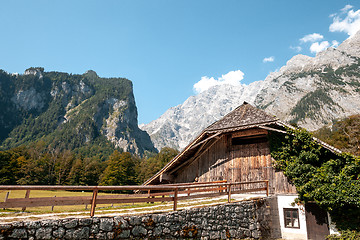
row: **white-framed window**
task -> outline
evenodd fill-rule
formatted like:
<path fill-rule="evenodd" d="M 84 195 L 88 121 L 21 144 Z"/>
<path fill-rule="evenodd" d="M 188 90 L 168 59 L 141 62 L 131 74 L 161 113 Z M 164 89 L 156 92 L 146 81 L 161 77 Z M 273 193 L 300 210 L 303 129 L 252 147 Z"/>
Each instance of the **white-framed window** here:
<path fill-rule="evenodd" d="M 299 215 L 299 210 L 296 208 L 284 208 L 284 222 L 285 228 L 300 228 Z"/>

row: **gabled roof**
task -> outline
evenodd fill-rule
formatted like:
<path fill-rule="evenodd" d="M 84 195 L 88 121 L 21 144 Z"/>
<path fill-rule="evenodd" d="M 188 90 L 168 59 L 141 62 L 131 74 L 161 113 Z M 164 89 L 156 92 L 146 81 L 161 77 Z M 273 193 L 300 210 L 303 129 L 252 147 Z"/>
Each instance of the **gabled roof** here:
<path fill-rule="evenodd" d="M 254 107 L 246 102 L 244 103 L 218 121 L 212 124 L 206 128 L 181 152 L 167 164 L 157 173 L 145 182 L 143 185 L 153 184 L 160 181 L 162 174 L 175 172 L 176 171 L 195 159 L 197 159 L 192 156 L 201 154 L 201 152 L 205 151 L 209 148 L 220 138 L 222 134 L 254 128 L 262 128 L 267 130 L 281 132 L 286 134 L 285 128 L 290 128 L 294 129 L 294 127 L 282 122 L 277 118 L 268 114 L 264 111 Z M 336 153 L 341 153 L 341 151 L 315 138 L 313 139 L 329 150 Z"/>
<path fill-rule="evenodd" d="M 214 123 L 205 129 L 205 131 L 210 132 L 221 130 L 230 129 L 252 125 L 257 125 L 267 123 L 271 123 L 279 120 L 275 117 L 269 115 L 264 111 L 254 107 L 246 102 L 244 103 L 218 121 Z"/>

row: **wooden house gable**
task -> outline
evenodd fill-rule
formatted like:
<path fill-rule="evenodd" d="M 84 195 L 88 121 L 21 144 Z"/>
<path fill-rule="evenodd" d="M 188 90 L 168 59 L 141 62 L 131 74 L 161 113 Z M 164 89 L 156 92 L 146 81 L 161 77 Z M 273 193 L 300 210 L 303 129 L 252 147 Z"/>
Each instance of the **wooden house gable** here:
<path fill-rule="evenodd" d="M 144 185 L 151 184 L 174 183 L 182 183 L 198 181 L 203 182 L 226 180 L 229 182 L 244 182 L 262 180 L 269 180 L 270 193 L 296 193 L 295 187 L 289 183 L 283 173 L 276 171 L 273 167 L 273 160 L 270 153 L 270 149 L 268 140 L 268 136 L 272 131 L 286 133 L 285 128 L 293 128 L 281 122 L 275 117 L 269 115 L 263 111 L 252 106 L 250 104 L 244 103 L 226 116 L 208 127 L 181 152 L 160 171 L 144 183 Z M 325 147 L 333 151 L 339 151 L 316 139 L 315 139 Z"/>

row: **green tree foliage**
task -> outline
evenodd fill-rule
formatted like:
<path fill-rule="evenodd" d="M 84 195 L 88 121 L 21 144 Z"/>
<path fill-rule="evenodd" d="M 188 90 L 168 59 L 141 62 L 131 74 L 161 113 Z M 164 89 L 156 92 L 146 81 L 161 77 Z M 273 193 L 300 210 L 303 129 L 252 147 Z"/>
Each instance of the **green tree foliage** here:
<path fill-rule="evenodd" d="M 65 151 L 55 150 L 46 151 L 44 147 L 44 143 L 40 141 L 35 145 L 24 147 L 24 146 L 5 151 L 0 151 L 0 184 L 16 185 L 14 184 L 30 185 L 98 185 L 100 177 L 106 166 L 104 161 L 97 158 L 84 158 L 80 155 L 76 155 L 68 150 Z"/>
<path fill-rule="evenodd" d="M 1 152 L 0 150 L 0 185 L 9 185 L 16 184 L 17 181 L 19 177 L 19 173 L 18 173 L 22 159 L 20 156 L 11 152 L 7 151 Z"/>
<path fill-rule="evenodd" d="M 136 167 L 138 163 L 137 158 L 133 157 L 130 153 L 126 152 L 120 153 L 119 151 L 115 150 L 113 154 L 110 155 L 104 174 L 101 179 L 100 185 L 137 185 L 136 176 L 137 172 L 136 171 Z"/>
<path fill-rule="evenodd" d="M 176 149 L 174 149 L 167 147 L 165 147 L 161 149 L 161 151 L 157 154 L 153 154 L 149 157 L 145 159 L 144 158 L 140 164 L 138 177 L 138 181 L 141 183 L 147 180 L 148 179 L 160 170 L 171 160 L 179 153 Z"/>
<path fill-rule="evenodd" d="M 103 162 L 97 161 L 96 159 L 86 158 L 85 159 L 81 158 L 77 158 L 72 166 L 68 176 L 67 183 L 71 185 L 98 185 L 100 177 L 105 168 L 105 163 Z"/>
<path fill-rule="evenodd" d="M 360 238 L 360 232 L 348 230 L 344 230 L 346 231 L 340 231 L 341 234 L 340 235 L 336 234 L 329 235 L 326 239 L 329 240 L 359 240 Z"/>
<path fill-rule="evenodd" d="M 0 108 L 1 112 L 0 121 L 0 150 L 6 150 L 23 145 L 28 145 L 40 140 L 45 142 L 50 149 L 69 150 L 76 152 L 81 151 L 84 157 L 94 157 L 93 152 L 88 152 L 83 149 L 99 145 L 106 148 L 102 161 L 116 149 L 101 133 L 101 125 L 112 109 L 108 103 L 109 99 L 127 100 L 132 97 L 132 82 L 124 78 L 99 78 L 95 72 L 91 71 L 81 75 L 56 72 L 44 72 L 44 68 L 30 68 L 26 70 L 40 71 L 42 77 L 36 74 L 14 76 L 0 69 Z M 14 99 L 17 99 L 19 92 L 30 94 L 37 96 L 35 102 L 38 104 L 34 107 L 26 108 L 22 104 L 26 105 L 20 96 L 19 103 L 15 104 Z M 129 129 L 137 128 L 137 122 Z"/>
<path fill-rule="evenodd" d="M 320 129 L 314 133 L 315 136 L 331 145 L 340 149 L 343 151 L 348 152 L 355 155 L 360 156 L 360 114 L 356 114 L 358 115 L 353 115 L 339 121 L 335 122 L 331 128 L 325 127 Z"/>
<path fill-rule="evenodd" d="M 288 134 L 273 133 L 270 138 L 271 148 L 271 155 L 276 161 L 276 167 L 284 172 L 290 181 L 295 185 L 299 195 L 299 201 L 306 202 L 314 201 L 322 208 L 330 213 L 332 219 L 340 230 L 360 230 L 360 158 L 349 154 L 335 154 L 321 146 L 313 140 L 312 135 L 304 130 L 292 130 L 288 129 Z"/>

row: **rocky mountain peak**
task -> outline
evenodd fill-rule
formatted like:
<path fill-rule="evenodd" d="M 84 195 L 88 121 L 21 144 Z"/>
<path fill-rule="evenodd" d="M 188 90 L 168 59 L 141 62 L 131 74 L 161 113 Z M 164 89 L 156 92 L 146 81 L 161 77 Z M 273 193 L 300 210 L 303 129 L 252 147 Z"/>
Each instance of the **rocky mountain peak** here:
<path fill-rule="evenodd" d="M 56 72 L 44 72 L 43 68 L 31 68 L 26 70 L 24 75 L 13 77 L 4 71 L 0 71 L 0 84 L 6 80 L 8 84 L 0 86 L 0 105 L 2 112 L 0 119 L 0 149 L 7 149 L 37 141 L 44 138 L 47 144 L 62 150 L 73 150 L 94 145 L 99 146 L 108 146 L 141 155 L 148 151 L 152 153 L 156 151 L 147 133 L 139 129 L 137 125 L 137 110 L 131 81 L 124 78 L 100 78 L 93 70 L 81 75 Z M 31 76 L 42 76 L 37 78 Z"/>
<path fill-rule="evenodd" d="M 350 37 L 337 47 L 337 50 L 341 51 L 356 57 L 360 58 L 360 32 L 359 30 L 356 34 Z"/>
<path fill-rule="evenodd" d="M 91 79 L 95 79 L 99 78 L 99 77 L 96 72 L 92 70 L 87 70 L 89 71 L 86 71 L 83 75 Z"/>
<path fill-rule="evenodd" d="M 199 132 L 237 107 L 244 101 L 263 109 L 272 115 L 276 115 L 282 120 L 295 123 L 310 130 L 315 130 L 327 124 L 331 124 L 334 120 L 360 112 L 360 59 L 360 31 L 357 34 L 343 42 L 338 48 L 329 48 L 312 57 L 299 54 L 290 59 L 280 70 L 269 74 L 264 81 L 259 81 L 246 85 L 242 84 L 238 86 L 223 85 L 213 87 L 195 96 L 189 97 L 184 103 L 169 109 L 158 119 L 140 127 L 148 132 L 155 146 L 159 149 L 166 146 L 176 147 L 180 149 L 184 148 Z"/>
<path fill-rule="evenodd" d="M 33 67 L 29 68 L 24 71 L 24 75 L 33 75 L 38 77 L 41 78 L 43 77 L 44 68 L 40 67 Z"/>

